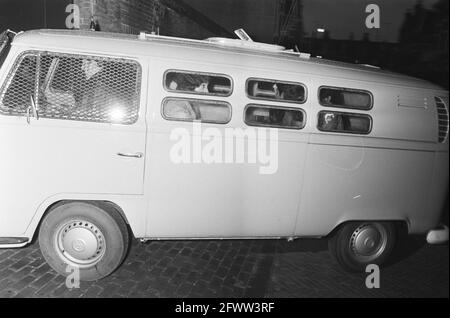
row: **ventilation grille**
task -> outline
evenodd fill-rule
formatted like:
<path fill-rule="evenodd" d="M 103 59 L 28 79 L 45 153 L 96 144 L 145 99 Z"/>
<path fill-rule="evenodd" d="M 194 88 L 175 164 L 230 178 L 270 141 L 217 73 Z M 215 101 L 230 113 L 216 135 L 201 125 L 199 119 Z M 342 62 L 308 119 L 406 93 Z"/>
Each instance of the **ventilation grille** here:
<path fill-rule="evenodd" d="M 435 96 L 435 100 L 438 114 L 439 137 L 438 139 L 439 143 L 443 143 L 447 141 L 449 130 L 449 115 L 448 110 L 444 102 L 441 98 Z"/>

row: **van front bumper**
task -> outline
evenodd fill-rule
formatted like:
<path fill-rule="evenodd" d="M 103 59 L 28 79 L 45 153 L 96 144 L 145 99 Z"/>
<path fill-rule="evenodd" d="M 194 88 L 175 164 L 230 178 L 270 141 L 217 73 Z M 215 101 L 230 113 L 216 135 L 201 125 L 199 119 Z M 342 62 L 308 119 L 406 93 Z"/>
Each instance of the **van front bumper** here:
<path fill-rule="evenodd" d="M 448 242 L 449 238 L 449 228 L 445 225 L 442 224 L 437 228 L 429 231 L 426 238 L 428 243 L 431 244 L 442 244 Z"/>

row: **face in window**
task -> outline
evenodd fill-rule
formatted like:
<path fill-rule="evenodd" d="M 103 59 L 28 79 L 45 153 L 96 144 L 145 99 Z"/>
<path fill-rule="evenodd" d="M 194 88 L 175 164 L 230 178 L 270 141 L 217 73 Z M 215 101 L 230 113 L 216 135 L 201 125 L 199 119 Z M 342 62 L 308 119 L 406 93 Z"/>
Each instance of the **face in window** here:
<path fill-rule="evenodd" d="M 180 72 L 170 71 L 165 76 L 165 82 L 164 84 L 166 88 L 171 91 L 183 92 L 207 95 L 212 95 L 227 96 L 231 94 L 232 86 L 230 79 L 223 76 L 210 75 L 205 73 L 185 72 Z"/>
<path fill-rule="evenodd" d="M 326 114 L 324 118 L 325 122 L 325 124 L 329 124 L 334 121 L 334 119 L 335 115 L 331 113 L 327 113 L 329 114 Z"/>
<path fill-rule="evenodd" d="M 281 126 L 285 127 L 298 128 L 302 128 L 303 124 L 303 115 L 301 112 L 289 110 L 285 111 L 282 119 Z"/>
<path fill-rule="evenodd" d="M 331 99 L 332 99 L 331 95 L 326 95 L 328 96 L 324 96 L 322 99 L 322 104 L 327 105 L 331 105 L 332 103 Z"/>
<path fill-rule="evenodd" d="M 252 105 L 246 108 L 245 118 L 245 122 L 249 125 L 254 126 L 266 126 L 278 128 L 293 129 L 302 129 L 304 125 L 304 115 L 302 111 L 297 109 L 275 108 L 271 108 L 263 106 Z"/>
<path fill-rule="evenodd" d="M 301 86 L 289 85 L 285 85 L 283 86 L 282 87 L 282 97 L 284 100 L 293 101 L 300 101 L 304 100 L 304 91 L 302 87 Z"/>
<path fill-rule="evenodd" d="M 169 85 L 169 89 L 172 90 L 176 90 L 178 89 L 178 85 L 177 82 L 176 82 L 172 80 Z"/>
<path fill-rule="evenodd" d="M 338 120 L 337 116 L 333 113 L 326 113 L 323 118 L 323 122 L 322 129 L 329 131 L 331 130 L 332 131 L 336 129 L 337 124 Z"/>
<path fill-rule="evenodd" d="M 208 83 L 206 82 L 202 82 L 204 83 L 200 83 L 197 87 L 195 87 L 194 91 L 200 93 L 209 93 L 208 87 Z"/>
<path fill-rule="evenodd" d="M 323 106 L 332 107 L 352 108 L 354 109 L 369 110 L 372 106 L 372 99 L 371 94 L 365 91 L 345 89 L 346 88 L 321 88 L 319 94 L 320 102 Z"/>
<path fill-rule="evenodd" d="M 81 68 L 83 71 L 87 80 L 88 80 L 98 73 L 102 70 L 102 67 L 96 61 L 92 60 L 84 60 L 83 59 Z"/>

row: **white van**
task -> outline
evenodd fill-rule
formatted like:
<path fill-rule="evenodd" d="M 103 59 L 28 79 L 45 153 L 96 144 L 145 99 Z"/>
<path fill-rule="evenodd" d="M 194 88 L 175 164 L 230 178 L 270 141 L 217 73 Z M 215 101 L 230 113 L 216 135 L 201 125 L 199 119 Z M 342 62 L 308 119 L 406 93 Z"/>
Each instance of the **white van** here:
<path fill-rule="evenodd" d="M 148 240 L 330 237 L 330 248 L 339 263 L 349 270 L 362 270 L 369 263 L 382 264 L 393 250 L 398 229 L 403 226 L 412 234 L 426 234 L 437 228 L 448 191 L 449 170 L 448 115 L 448 92 L 431 83 L 362 65 L 352 65 L 312 58 L 305 54 L 287 51 L 281 47 L 237 40 L 215 38 L 200 41 L 145 35 L 122 35 L 88 31 L 39 30 L 16 34 L 5 32 L 0 51 L 0 248 L 25 247 L 37 235 L 44 257 L 55 270 L 64 275 L 68 265 L 80 268 L 83 280 L 95 280 L 111 274 L 125 259 L 131 237 Z M 276 164 L 263 166 L 254 161 L 224 161 L 192 156 L 185 161 L 172 158 L 180 148 L 180 140 L 204 143 L 230 138 L 229 131 L 235 132 L 234 141 L 251 143 L 260 139 L 259 133 L 267 132 L 264 140 L 275 137 Z M 230 158 L 248 156 L 255 151 L 245 148 L 234 152 Z"/>

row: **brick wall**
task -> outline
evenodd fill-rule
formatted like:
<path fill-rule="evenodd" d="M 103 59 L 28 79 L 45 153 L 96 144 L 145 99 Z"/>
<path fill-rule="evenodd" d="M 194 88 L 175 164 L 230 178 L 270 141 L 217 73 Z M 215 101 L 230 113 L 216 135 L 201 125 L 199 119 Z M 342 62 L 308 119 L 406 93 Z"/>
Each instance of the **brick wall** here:
<path fill-rule="evenodd" d="M 101 31 L 127 33 L 138 33 L 141 31 L 150 32 L 155 31 L 160 20 L 158 16 L 162 13 L 162 8 L 158 0 L 118 0 L 114 1 L 104 0 L 74 0 L 74 3 L 78 5 L 80 9 L 80 29 L 88 29 L 90 25 L 90 20 L 93 13 L 98 22 Z"/>
<path fill-rule="evenodd" d="M 195 38 L 205 38 L 214 35 L 205 28 L 201 26 L 193 20 L 181 15 L 173 10 L 165 6 L 158 0 L 118 0 L 114 1 L 106 0 L 74 0 L 74 3 L 78 5 L 80 9 L 80 29 L 89 29 L 91 17 L 93 13 L 98 22 L 101 31 L 127 33 L 137 34 L 141 31 L 158 33 L 162 35 Z"/>
<path fill-rule="evenodd" d="M 161 19 L 160 24 L 160 33 L 161 35 L 182 37 L 187 38 L 200 39 L 204 39 L 210 37 L 216 36 L 216 35 L 203 27 L 196 23 L 192 20 L 179 14 L 173 10 L 169 8 L 165 8 L 165 12 Z"/>
<path fill-rule="evenodd" d="M 209 17 L 217 23 L 231 32 L 237 29 L 242 28 L 256 41 L 269 43 L 273 43 L 273 37 L 276 30 L 276 21 L 277 23 L 276 9 L 279 0 L 230 0 L 222 2 L 221 0 L 183 0 L 195 9 L 204 13 L 208 13 Z"/>

